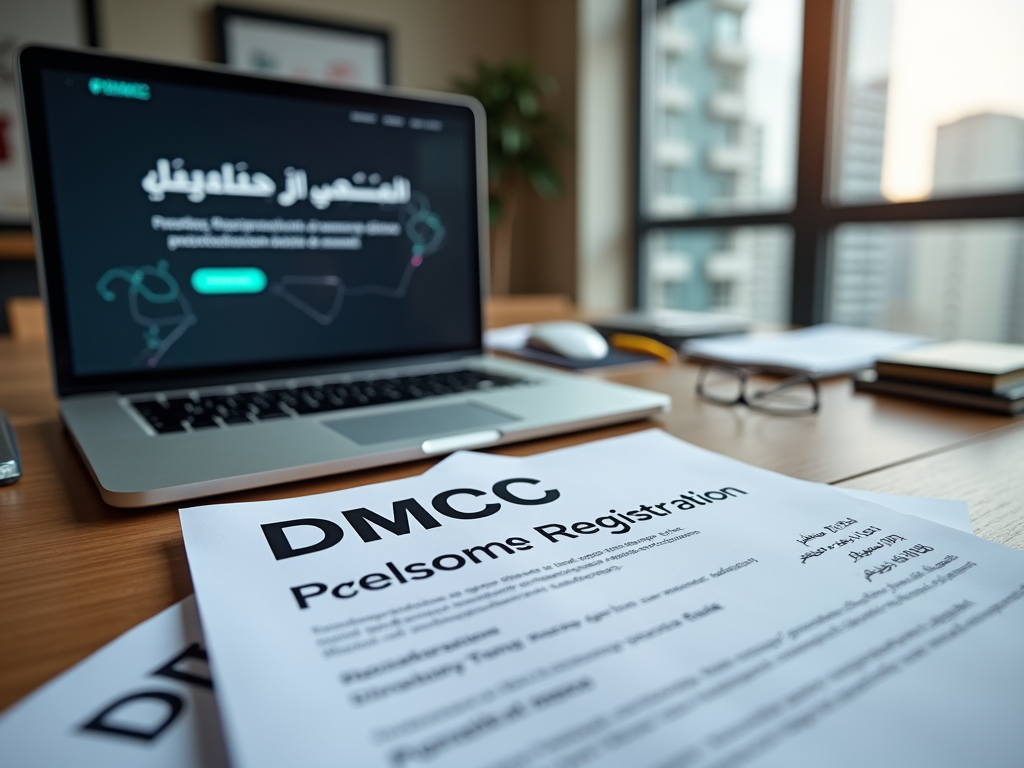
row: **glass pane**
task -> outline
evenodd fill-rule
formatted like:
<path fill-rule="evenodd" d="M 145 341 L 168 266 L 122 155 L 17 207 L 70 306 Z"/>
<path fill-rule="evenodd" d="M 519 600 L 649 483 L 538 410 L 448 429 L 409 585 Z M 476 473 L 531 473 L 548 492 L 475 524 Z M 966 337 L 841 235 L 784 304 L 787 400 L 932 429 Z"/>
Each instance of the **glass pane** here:
<path fill-rule="evenodd" d="M 643 142 L 643 206 L 651 218 L 688 217 L 701 214 L 790 208 L 794 199 L 795 161 L 802 25 L 802 0 L 689 0 L 671 3 L 647 15 L 644 35 Z"/>
<path fill-rule="evenodd" d="M 1024 2 L 1015 0 L 850 0 L 841 5 L 844 24 L 840 49 L 846 49 L 843 85 L 835 103 L 836 146 L 833 196 L 843 203 L 902 201 L 1024 190 Z"/>
<path fill-rule="evenodd" d="M 791 231 L 785 226 L 763 226 L 709 229 L 661 230 L 649 234 L 644 250 L 642 276 L 642 305 L 648 308 L 669 308 L 716 312 L 747 317 L 755 320 L 776 323 L 787 322 L 790 312 L 791 255 Z"/>
<path fill-rule="evenodd" d="M 851 224 L 838 227 L 833 244 L 829 314 L 831 321 L 844 324 L 918 333 L 941 339 L 968 339 L 1024 343 L 1024 220 L 1013 220 L 951 221 L 908 224 Z"/>

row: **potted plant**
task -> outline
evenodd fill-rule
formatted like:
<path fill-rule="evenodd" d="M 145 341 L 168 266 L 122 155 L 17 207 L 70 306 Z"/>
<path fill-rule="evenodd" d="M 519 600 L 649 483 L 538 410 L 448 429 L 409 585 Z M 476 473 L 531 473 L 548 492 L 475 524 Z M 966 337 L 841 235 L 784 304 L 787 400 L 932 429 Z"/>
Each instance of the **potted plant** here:
<path fill-rule="evenodd" d="M 542 107 L 542 98 L 553 93 L 557 86 L 551 78 L 537 73 L 530 59 L 522 56 L 505 63 L 491 65 L 481 61 L 476 64 L 474 78 L 454 80 L 455 89 L 479 99 L 486 113 L 491 237 L 491 290 L 494 295 L 508 294 L 510 285 L 512 234 L 521 195 L 527 186 L 546 199 L 562 192 L 562 181 L 551 158 L 551 148 L 563 137 L 553 117 Z"/>

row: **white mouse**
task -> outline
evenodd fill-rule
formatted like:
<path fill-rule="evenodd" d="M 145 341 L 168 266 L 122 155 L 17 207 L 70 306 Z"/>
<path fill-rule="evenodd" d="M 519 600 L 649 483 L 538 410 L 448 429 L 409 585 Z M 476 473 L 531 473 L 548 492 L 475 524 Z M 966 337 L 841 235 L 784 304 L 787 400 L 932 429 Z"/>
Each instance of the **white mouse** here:
<path fill-rule="evenodd" d="M 607 356 L 609 348 L 603 336 L 590 326 L 577 321 L 554 321 L 534 325 L 527 341 L 527 346 L 539 350 L 553 353 L 572 360 L 600 360 Z"/>

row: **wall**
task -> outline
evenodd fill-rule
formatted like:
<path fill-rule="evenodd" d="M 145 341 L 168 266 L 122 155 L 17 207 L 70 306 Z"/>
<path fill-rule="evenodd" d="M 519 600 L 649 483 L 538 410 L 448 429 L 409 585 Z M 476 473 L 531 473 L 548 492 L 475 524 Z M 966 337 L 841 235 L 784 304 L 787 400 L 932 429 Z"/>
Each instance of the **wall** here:
<path fill-rule="evenodd" d="M 579 0 L 578 65 L 578 117 L 579 123 L 577 220 L 579 243 L 577 263 L 577 302 L 588 310 L 620 310 L 632 305 L 632 282 L 633 278 L 632 207 L 634 180 L 634 44 L 635 3 L 628 0 Z"/>
<path fill-rule="evenodd" d="M 245 6 L 389 29 L 392 36 L 392 63 L 394 84 L 408 87 L 447 90 L 454 76 L 470 75 L 475 60 L 500 61 L 525 52 L 533 56 L 540 70 L 555 77 L 561 86 L 550 105 L 571 136 L 576 126 L 576 58 L 577 0 L 245 0 Z M 110 52 L 179 61 L 207 61 L 213 59 L 212 0 L 97 0 L 101 44 Z M 520 292 L 576 292 L 575 140 L 563 149 L 559 164 L 568 182 L 566 196 L 553 202 L 524 201 L 514 237 L 513 290 Z"/>
<path fill-rule="evenodd" d="M 516 257 L 519 268 L 513 276 L 513 291 L 576 294 L 578 237 L 576 208 L 579 135 L 577 120 L 578 99 L 577 4 L 574 0 L 535 0 L 529 33 L 532 53 L 539 71 L 552 76 L 559 84 L 558 92 L 550 99 L 549 105 L 566 137 L 556 156 L 556 164 L 566 187 L 562 197 L 544 200 L 530 190 L 524 215 L 531 226 L 516 233 L 519 239 Z"/>
<path fill-rule="evenodd" d="M 530 13 L 533 4 L 509 0 L 245 0 L 243 6 L 390 29 L 395 80 L 401 86 L 448 90 L 452 76 L 469 74 L 474 59 L 500 60 L 529 49 Z M 114 52 L 185 61 L 213 59 L 212 0 L 102 0 L 98 3 L 103 46 Z"/>

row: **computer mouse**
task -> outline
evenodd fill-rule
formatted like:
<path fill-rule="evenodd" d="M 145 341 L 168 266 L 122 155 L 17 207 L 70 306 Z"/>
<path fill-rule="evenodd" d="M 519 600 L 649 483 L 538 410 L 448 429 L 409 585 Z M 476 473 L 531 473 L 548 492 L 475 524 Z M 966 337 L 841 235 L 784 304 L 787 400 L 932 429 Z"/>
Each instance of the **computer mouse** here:
<path fill-rule="evenodd" d="M 557 321 L 535 324 L 526 343 L 528 347 L 555 354 L 573 360 L 600 360 L 607 356 L 610 347 L 603 336 L 590 326 L 580 322 L 570 321 Z"/>

